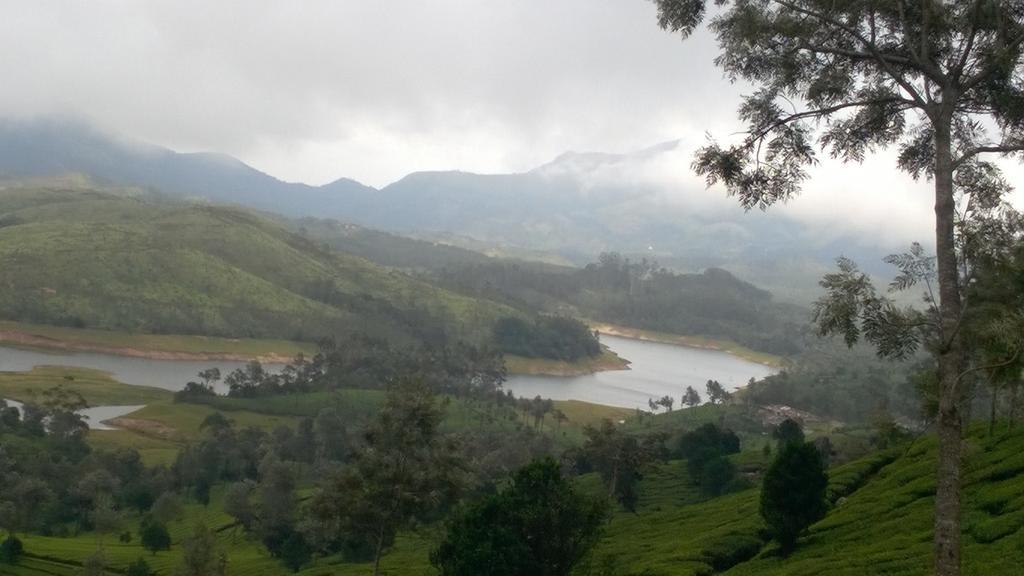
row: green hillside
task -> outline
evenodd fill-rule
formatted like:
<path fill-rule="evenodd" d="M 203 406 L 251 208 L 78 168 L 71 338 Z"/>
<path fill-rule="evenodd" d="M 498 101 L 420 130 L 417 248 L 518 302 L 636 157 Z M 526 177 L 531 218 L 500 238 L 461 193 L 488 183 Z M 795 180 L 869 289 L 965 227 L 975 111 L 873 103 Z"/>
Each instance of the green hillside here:
<path fill-rule="evenodd" d="M 816 576 L 825 572 L 836 576 L 893 575 L 924 576 L 930 573 L 931 551 L 930 530 L 936 449 L 935 440 L 925 438 L 830 469 L 829 497 L 834 506 L 825 518 L 813 526 L 790 558 L 781 558 L 774 545 L 765 539 L 758 511 L 759 489 L 754 488 L 708 500 L 690 481 L 682 461 L 671 461 L 649 470 L 641 482 L 637 513 L 617 509 L 589 561 L 575 574 L 617 576 L 681 576 L 723 574 L 731 576 Z M 1024 555 L 1024 431 L 1006 432 L 990 438 L 978 433 L 969 437 L 964 489 L 965 575 L 1017 574 Z M 232 521 L 221 512 L 219 488 L 208 507 L 189 504 L 184 518 L 171 526 L 175 544 L 199 518 L 218 531 L 218 539 L 230 556 L 230 574 L 287 574 L 286 570 L 255 542 L 232 529 Z M 18 566 L 6 568 L 19 576 L 71 574 L 97 546 L 96 534 L 85 533 L 74 537 L 23 536 L 29 554 Z M 427 556 L 442 534 L 432 525 L 401 535 L 382 563 L 384 574 L 432 574 Z M 300 573 L 308 575 L 366 574 L 371 567 L 364 562 L 338 563 L 336 558 L 324 558 Z M 114 566 L 124 566 L 142 553 L 138 543 L 119 543 L 109 538 L 105 548 Z M 758 450 L 748 450 L 734 457 L 742 470 L 756 470 L 767 463 Z M 167 570 L 179 560 L 180 550 L 176 547 L 146 559 L 155 567 Z M 582 487 L 600 491 L 597 477 L 589 475 L 578 478 Z M 96 438 L 97 445 L 110 445 L 111 439 Z"/>
<path fill-rule="evenodd" d="M 453 294 L 351 255 L 330 251 L 259 216 L 232 208 L 171 202 L 94 190 L 10 186 L 0 190 L 0 286 L 0 318 L 17 321 L 149 333 L 169 333 L 304 340 L 359 331 L 399 340 L 422 339 L 442 333 L 469 339 L 479 338 L 504 307 Z"/>

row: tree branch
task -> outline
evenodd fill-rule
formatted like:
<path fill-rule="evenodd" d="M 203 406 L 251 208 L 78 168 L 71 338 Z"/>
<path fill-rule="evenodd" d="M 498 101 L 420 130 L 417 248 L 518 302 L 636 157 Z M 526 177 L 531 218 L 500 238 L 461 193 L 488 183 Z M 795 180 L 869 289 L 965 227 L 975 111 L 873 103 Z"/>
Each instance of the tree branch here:
<path fill-rule="evenodd" d="M 985 371 L 1008 366 L 1016 362 L 1019 357 L 1020 357 L 1021 351 L 1020 347 L 1017 347 L 1009 359 L 999 362 L 991 364 L 973 367 L 963 371 L 958 375 L 957 380 L 958 382 L 971 373 L 979 371 Z"/>
<path fill-rule="evenodd" d="M 780 127 L 801 119 L 808 118 L 828 116 L 844 109 L 850 108 L 867 106 L 875 104 L 892 103 L 900 102 L 910 106 L 914 104 L 902 97 L 894 96 L 893 97 L 877 98 L 843 103 L 828 107 L 805 111 L 792 114 L 771 123 L 761 129 L 756 131 L 752 131 L 748 140 L 753 141 L 762 139 L 774 130 Z"/>
<path fill-rule="evenodd" d="M 979 146 L 968 149 L 963 155 L 953 161 L 953 168 L 954 170 L 971 158 L 982 153 L 1001 153 L 1005 154 L 1019 152 L 1024 152 L 1024 142 L 1012 144 L 1008 143 L 996 145 Z"/>
<path fill-rule="evenodd" d="M 913 99 L 920 108 L 927 108 L 926 103 L 914 86 L 909 83 L 906 79 L 893 68 L 891 64 L 879 50 L 876 45 L 863 36 L 860 32 L 850 26 L 819 12 L 812 11 L 787 0 L 771 0 L 775 3 L 798 13 L 806 15 L 819 20 L 826 24 L 841 29 L 861 43 L 882 66 L 886 71 Z M 925 67 L 921 65 L 922 71 L 928 72 Z"/>
<path fill-rule="evenodd" d="M 977 34 L 977 25 L 981 4 L 981 0 L 975 0 L 971 12 L 972 15 L 970 31 L 967 36 L 965 41 L 961 46 L 961 51 L 960 56 L 952 72 L 954 82 L 958 82 L 962 77 L 964 71 Z"/>
<path fill-rule="evenodd" d="M 1014 49 L 1021 45 L 1024 40 L 1024 33 L 1021 33 L 1010 42 L 1001 48 L 986 67 L 964 83 L 962 89 L 963 92 L 967 92 L 985 80 L 988 76 L 994 72 L 999 65 L 1000 59 Z"/>

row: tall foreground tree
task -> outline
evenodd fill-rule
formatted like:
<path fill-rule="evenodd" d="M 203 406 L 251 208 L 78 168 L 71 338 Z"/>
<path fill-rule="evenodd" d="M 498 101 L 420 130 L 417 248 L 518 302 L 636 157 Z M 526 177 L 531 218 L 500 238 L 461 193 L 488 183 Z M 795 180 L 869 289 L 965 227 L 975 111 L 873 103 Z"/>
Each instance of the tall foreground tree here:
<path fill-rule="evenodd" d="M 418 519 L 424 519 L 453 502 L 464 481 L 464 466 L 459 458 L 457 446 L 438 429 L 445 414 L 428 387 L 417 381 L 406 381 L 389 390 L 386 403 L 365 435 L 363 449 L 355 455 L 351 464 L 326 481 L 311 503 L 307 534 L 322 550 L 332 552 L 353 545 L 369 549 L 373 559 L 373 576 L 380 574 L 380 560 L 384 551 L 393 541 L 398 529 Z"/>
<path fill-rule="evenodd" d="M 960 520 L 961 400 L 966 353 L 961 331 L 964 280 L 957 250 L 958 217 L 968 221 L 977 207 L 991 206 L 1007 188 L 990 154 L 1015 155 L 1024 149 L 1024 85 L 1021 77 L 1024 7 L 1018 0 L 716 0 L 717 12 L 709 24 L 723 49 L 716 61 L 731 79 L 752 82 L 757 89 L 744 99 L 738 113 L 749 129 L 741 141 L 725 145 L 712 143 L 698 151 L 693 167 L 711 184 L 720 183 L 747 208 L 764 208 L 797 195 L 819 148 L 844 161 L 860 161 L 869 153 L 892 146 L 899 147 L 898 166 L 916 178 L 925 176 L 934 182 L 936 273 L 934 336 L 928 344 L 936 358 L 939 405 L 937 426 L 940 442 L 934 533 L 935 572 L 942 576 L 960 574 Z M 863 336 L 888 355 L 907 354 L 920 339 L 893 339 L 891 328 L 908 325 L 907 317 L 885 300 L 872 298 L 864 276 L 847 269 L 831 278 L 846 284 L 828 287 L 849 296 L 829 311 L 827 330 L 843 333 L 850 343 Z M 688 36 L 705 19 L 707 0 L 655 0 L 661 27 Z"/>

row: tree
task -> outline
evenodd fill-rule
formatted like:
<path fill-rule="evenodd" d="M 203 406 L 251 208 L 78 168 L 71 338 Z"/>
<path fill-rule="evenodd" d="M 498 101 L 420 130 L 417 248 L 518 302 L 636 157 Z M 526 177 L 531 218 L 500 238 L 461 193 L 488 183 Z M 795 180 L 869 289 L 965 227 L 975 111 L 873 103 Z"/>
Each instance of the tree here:
<path fill-rule="evenodd" d="M 223 552 L 218 550 L 215 536 L 203 523 L 196 525 L 192 535 L 184 539 L 181 544 L 182 552 L 182 559 L 175 573 L 179 576 L 226 576 L 227 570 L 227 557 Z"/>
<path fill-rule="evenodd" d="M 102 550 L 98 550 L 86 558 L 86 559 L 82 564 L 82 568 L 79 574 L 82 576 L 105 576 L 106 572 L 106 565 L 107 561 L 104 553 Z"/>
<path fill-rule="evenodd" d="M 898 144 L 900 168 L 914 176 L 933 179 L 937 292 L 932 301 L 934 338 L 928 343 L 937 363 L 939 455 L 934 530 L 934 565 L 938 576 L 951 576 L 960 573 L 960 526 L 961 404 L 965 354 L 961 320 L 964 314 L 961 268 L 957 247 L 958 214 L 968 223 L 978 211 L 994 206 L 1008 187 L 989 154 L 1018 155 L 1024 148 L 1024 92 L 1019 81 L 1024 30 L 1019 4 L 1001 0 L 893 2 L 820 2 L 816 0 L 718 0 L 721 10 L 711 24 L 723 51 L 716 61 L 732 79 L 745 79 L 759 88 L 745 99 L 738 114 L 750 127 L 742 141 L 725 147 L 714 142 L 698 151 L 693 167 L 712 184 L 721 183 L 748 208 L 764 208 L 797 195 L 815 156 L 815 143 L 843 161 L 860 161 L 870 152 Z M 843 333 L 851 343 L 863 335 L 884 354 L 897 356 L 918 346 L 912 333 L 921 319 L 907 316 L 891 303 L 859 298 L 860 275 L 842 274 L 853 283 L 831 287 L 848 298 L 836 298 L 819 318 L 826 333 Z M 657 0 L 659 25 L 687 36 L 704 20 L 705 0 Z M 894 327 L 903 337 L 893 340 Z"/>
<path fill-rule="evenodd" d="M 666 408 L 667 412 L 672 412 L 674 404 L 674 397 L 666 395 L 661 398 L 658 402 L 658 404 Z"/>
<path fill-rule="evenodd" d="M 702 490 L 711 495 L 719 495 L 728 488 L 735 475 L 735 468 L 728 459 L 727 455 L 740 453 L 740 442 L 738 436 L 730 430 L 721 428 L 709 422 L 682 436 L 679 443 L 679 453 L 687 462 L 687 470 L 693 482 L 701 486 Z"/>
<path fill-rule="evenodd" d="M 718 455 L 705 462 L 701 470 L 699 479 L 701 490 L 705 493 L 714 496 L 721 495 L 727 491 L 735 478 L 736 474 L 736 467 L 726 456 Z"/>
<path fill-rule="evenodd" d="M 1009 391 L 1012 399 L 1021 380 L 1020 376 L 1024 367 L 1024 244 L 1020 237 L 1022 223 L 1018 221 L 1002 222 L 994 234 L 990 232 L 986 241 L 993 248 L 985 251 L 975 267 L 975 274 L 967 290 L 967 297 L 972 304 L 965 323 L 965 333 L 974 344 L 972 358 L 979 374 L 987 381 L 990 393 L 989 434 L 993 435 L 1000 394 Z"/>
<path fill-rule="evenodd" d="M 280 460 L 272 453 L 268 453 L 259 468 L 260 481 L 256 489 L 258 500 L 258 526 L 261 539 L 272 555 L 278 556 L 282 545 L 293 532 L 295 507 L 295 480 L 290 466 Z"/>
<path fill-rule="evenodd" d="M 497 493 L 467 506 L 449 521 L 444 539 L 431 555 L 431 561 L 442 576 L 517 576 L 527 574 L 534 576 L 567 576 L 598 540 L 606 512 L 602 504 L 578 494 L 570 483 L 562 475 L 558 462 L 547 458 L 536 461 L 515 473 L 510 486 Z"/>
<path fill-rule="evenodd" d="M 819 451 L 811 443 L 800 443 L 783 444 L 776 458 L 766 471 L 761 491 L 760 512 L 784 554 L 792 551 L 800 534 L 811 524 L 824 516 L 827 510 L 825 497 L 828 480 Z"/>
<path fill-rule="evenodd" d="M 283 542 L 279 550 L 279 556 L 282 562 L 290 569 L 294 572 L 298 571 L 310 561 L 312 557 L 312 550 L 301 533 L 292 531 Z"/>
<path fill-rule="evenodd" d="M 696 406 L 700 404 L 702 400 L 698 392 L 691 386 L 687 386 L 687 387 L 682 398 L 681 403 L 686 405 L 691 408 Z"/>
<path fill-rule="evenodd" d="M 246 480 L 241 482 L 237 482 L 230 485 L 225 492 L 223 505 L 225 513 L 234 518 L 237 523 L 242 526 L 245 531 L 251 530 L 254 524 L 256 516 L 251 497 L 256 487 L 254 483 L 250 480 Z"/>
<path fill-rule="evenodd" d="M 371 547 L 374 563 L 374 575 L 379 574 L 380 558 L 399 528 L 414 520 L 425 516 L 454 499 L 462 484 L 462 469 L 454 443 L 440 434 L 438 430 L 443 414 L 429 389 L 418 381 L 406 381 L 389 390 L 384 407 L 365 435 L 363 449 L 355 455 L 354 462 L 326 482 L 313 501 L 309 527 L 310 539 L 322 548 L 336 550 L 353 541 Z"/>
<path fill-rule="evenodd" d="M 165 524 L 180 518 L 183 512 L 183 508 L 181 500 L 177 495 L 171 492 L 163 492 L 154 502 L 150 509 L 150 515 L 158 522 Z"/>
<path fill-rule="evenodd" d="M 779 424 L 777 428 L 773 431 L 773 436 L 777 439 L 780 451 L 786 445 L 803 443 L 805 438 L 803 431 L 799 423 L 789 418 L 787 418 Z"/>
<path fill-rule="evenodd" d="M 125 572 L 126 576 L 150 576 L 154 573 L 144 558 L 140 557 L 137 560 L 129 564 Z"/>
<path fill-rule="evenodd" d="M 10 565 L 16 564 L 24 552 L 23 542 L 11 533 L 0 545 L 0 562 Z"/>
<path fill-rule="evenodd" d="M 610 498 L 614 498 L 628 510 L 633 511 L 638 498 L 637 489 L 638 481 L 642 479 L 641 468 L 650 460 L 650 456 L 641 446 L 636 438 L 622 433 L 610 420 L 604 419 L 598 427 L 588 426 L 583 430 L 587 440 L 582 448 L 582 456 L 600 475 Z"/>
<path fill-rule="evenodd" d="M 708 380 L 706 384 L 706 390 L 709 402 L 713 404 L 718 404 L 726 402 L 731 396 L 719 382 L 715 380 Z"/>
<path fill-rule="evenodd" d="M 169 550 L 171 545 L 171 539 L 169 533 L 164 525 L 155 519 L 150 518 L 145 520 L 141 526 L 140 535 L 140 541 L 142 546 L 154 555 L 159 551 L 164 550 Z"/>

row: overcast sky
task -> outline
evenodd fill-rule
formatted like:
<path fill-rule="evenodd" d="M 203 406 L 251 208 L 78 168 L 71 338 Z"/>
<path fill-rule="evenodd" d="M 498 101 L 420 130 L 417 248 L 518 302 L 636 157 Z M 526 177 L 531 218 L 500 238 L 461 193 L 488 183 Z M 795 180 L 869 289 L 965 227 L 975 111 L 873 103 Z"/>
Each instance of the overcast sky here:
<path fill-rule="evenodd" d="M 712 63 L 717 46 L 705 31 L 684 42 L 656 27 L 654 5 L 646 0 L 343 0 L 319 1 L 62 0 L 0 1 L 0 67 L 4 80 L 0 96 L 0 115 L 17 117 L 54 114 L 79 116 L 115 133 L 185 151 L 211 150 L 229 153 L 264 171 L 286 180 L 320 184 L 345 176 L 379 187 L 419 169 L 458 169 L 485 173 L 529 170 L 567 150 L 620 152 L 679 138 L 690 148 L 702 142 L 705 132 L 726 136 L 740 128 L 734 114 L 741 87 L 730 85 Z M 896 173 L 887 159 L 859 167 L 824 166 L 809 195 L 786 209 L 793 215 L 838 214 L 843 221 L 880 219 L 872 227 L 907 226 L 924 231 L 928 225 L 928 191 Z"/>

